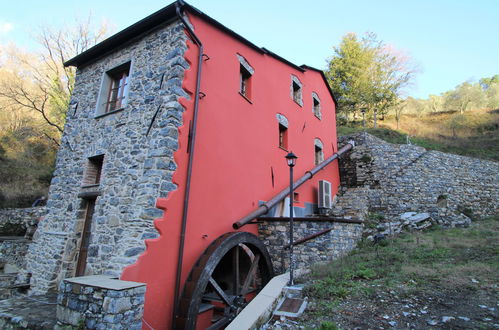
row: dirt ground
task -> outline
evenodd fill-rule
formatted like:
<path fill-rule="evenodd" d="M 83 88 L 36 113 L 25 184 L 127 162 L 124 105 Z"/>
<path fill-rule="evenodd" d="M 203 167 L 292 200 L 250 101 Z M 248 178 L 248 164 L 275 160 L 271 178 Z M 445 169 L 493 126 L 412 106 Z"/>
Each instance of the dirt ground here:
<path fill-rule="evenodd" d="M 336 306 L 328 306 L 328 302 L 320 301 L 309 301 L 306 311 L 299 319 L 282 319 L 271 322 L 267 325 L 267 329 L 408 329 L 499 329 L 499 316 L 498 311 L 499 305 L 497 287 L 482 287 L 476 290 L 467 289 L 459 291 L 451 291 L 436 287 L 432 290 L 427 290 L 419 292 L 410 287 L 401 286 L 397 288 L 386 291 L 380 288 L 374 288 L 373 293 L 360 297 L 347 298 Z"/>

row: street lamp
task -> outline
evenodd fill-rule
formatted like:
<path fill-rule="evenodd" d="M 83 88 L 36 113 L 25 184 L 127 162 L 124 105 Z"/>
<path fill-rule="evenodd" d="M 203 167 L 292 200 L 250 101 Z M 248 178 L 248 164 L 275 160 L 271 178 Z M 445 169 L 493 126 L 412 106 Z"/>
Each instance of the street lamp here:
<path fill-rule="evenodd" d="M 290 232 L 289 237 L 290 243 L 289 247 L 290 251 L 290 278 L 289 285 L 294 285 L 293 276 L 294 263 L 293 250 L 293 234 L 294 230 L 293 215 L 293 202 L 294 198 L 293 175 L 293 168 L 296 163 L 297 156 L 291 152 L 284 157 L 287 159 L 287 163 L 290 169 L 290 193 L 289 197 L 290 203 L 289 202 L 290 224 Z"/>

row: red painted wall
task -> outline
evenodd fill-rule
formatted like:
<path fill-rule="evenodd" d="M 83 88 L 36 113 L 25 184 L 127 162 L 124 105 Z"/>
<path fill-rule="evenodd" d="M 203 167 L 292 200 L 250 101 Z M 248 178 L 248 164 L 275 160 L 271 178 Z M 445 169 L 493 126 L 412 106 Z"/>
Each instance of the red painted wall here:
<path fill-rule="evenodd" d="M 319 72 L 308 70 L 303 73 L 267 55 L 261 54 L 191 14 L 189 18 L 210 59 L 203 62 L 201 91 L 207 95 L 200 100 L 198 124 L 182 277 L 182 282 L 186 279 L 193 264 L 207 246 L 220 235 L 232 231 L 232 224 L 256 208 L 260 200 L 269 200 L 289 184 L 289 170 L 284 157 L 288 152 L 278 147 L 278 129 L 277 112 L 282 114 L 289 120 L 288 137 L 289 148 L 299 157 L 294 171 L 297 178 L 314 167 L 314 138 L 320 138 L 324 145 L 324 157 L 329 157 L 337 150 L 336 141 L 335 105 Z M 192 118 L 198 50 L 195 44 L 189 42 L 185 57 L 191 66 L 184 78 L 184 89 L 191 94 L 191 100 L 180 100 L 186 110 L 184 114 L 184 126 L 180 129 L 179 140 L 180 149 L 173 155 L 178 167 L 173 179 L 179 188 L 164 198 L 158 198 L 157 206 L 165 210 L 163 218 L 156 219 L 155 224 L 161 235 L 158 239 L 146 240 L 147 249 L 135 264 L 125 269 L 121 279 L 148 283 L 144 319 L 156 329 L 168 328 L 171 323 L 177 257 L 188 156 L 186 152 L 189 122 Z M 336 194 L 339 181 L 338 167 L 336 161 L 298 189 L 301 207 L 304 202 L 316 203 L 318 180 L 325 179 L 332 182 Z M 242 55 L 255 70 L 252 79 L 251 104 L 239 94 L 239 61 L 235 53 Z M 290 96 L 291 74 L 299 78 L 303 86 L 303 108 L 295 103 Z M 315 117 L 312 110 L 313 105 L 312 92 L 316 92 L 321 99 L 322 121 Z M 242 230 L 257 233 L 256 225 L 247 225 Z M 271 179 L 271 166 L 274 174 L 274 188 Z"/>

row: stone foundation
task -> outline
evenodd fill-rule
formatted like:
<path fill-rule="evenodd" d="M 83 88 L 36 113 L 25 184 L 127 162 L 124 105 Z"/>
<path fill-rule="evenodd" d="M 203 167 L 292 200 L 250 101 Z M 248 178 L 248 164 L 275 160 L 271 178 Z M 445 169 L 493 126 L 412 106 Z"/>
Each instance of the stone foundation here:
<path fill-rule="evenodd" d="M 334 221 L 328 221 L 324 220 L 316 221 L 308 220 L 310 221 L 295 221 L 294 226 L 294 240 L 295 242 L 301 239 L 324 230 L 332 228 L 329 232 L 301 244 L 295 246 L 293 251 L 295 256 L 295 268 L 301 268 L 308 269 L 312 264 L 330 261 L 336 259 L 352 250 L 356 245 L 362 234 L 362 224 L 339 223 Z M 271 257 L 273 263 L 274 269 L 277 273 L 284 273 L 289 266 L 289 250 L 284 248 L 289 242 L 289 220 L 274 220 L 270 221 L 265 221 L 259 225 L 259 234 L 262 240 L 266 245 Z"/>
<path fill-rule="evenodd" d="M 142 320 L 144 305 L 144 298 L 146 290 L 145 284 L 141 283 L 117 280 L 104 276 L 88 276 L 68 279 L 63 280 L 59 286 L 59 292 L 57 300 L 57 324 L 56 329 L 66 329 L 66 327 L 79 327 L 87 329 L 133 329 L 140 330 L 142 326 Z"/>

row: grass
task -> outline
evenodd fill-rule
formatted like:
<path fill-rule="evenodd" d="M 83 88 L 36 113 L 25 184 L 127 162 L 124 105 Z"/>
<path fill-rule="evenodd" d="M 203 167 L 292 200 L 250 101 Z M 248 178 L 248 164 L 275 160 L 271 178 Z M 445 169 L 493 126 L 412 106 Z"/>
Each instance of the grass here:
<path fill-rule="evenodd" d="M 466 289 L 475 290 L 477 285 L 472 278 L 482 285 L 497 285 L 497 274 L 499 270 L 499 215 L 474 222 L 470 228 L 439 229 L 403 234 L 396 238 L 387 240 L 382 244 L 374 245 L 370 242 L 361 242 L 358 248 L 345 257 L 331 263 L 314 267 L 308 279 L 310 284 L 306 287 L 307 295 L 318 302 L 317 314 L 326 313 L 348 296 L 372 295 L 376 287 L 388 289 L 405 285 L 416 291 L 434 290 L 443 288 L 451 290 Z"/>
<path fill-rule="evenodd" d="M 379 128 L 368 127 L 365 131 L 390 143 L 403 144 L 407 143 L 407 136 L 410 136 L 411 143 L 428 149 L 492 160 L 499 161 L 499 113 L 495 111 L 475 110 L 463 114 L 448 112 L 444 113 L 428 114 L 424 116 L 403 115 L 400 121 L 398 130 L 395 118 L 388 116 L 383 120 L 379 122 Z M 346 126 L 338 126 L 338 135 L 345 135 L 363 131 L 361 122 L 353 122 Z"/>

